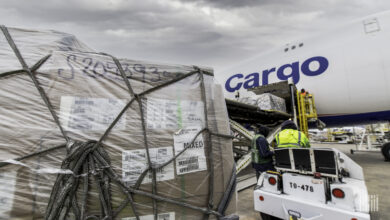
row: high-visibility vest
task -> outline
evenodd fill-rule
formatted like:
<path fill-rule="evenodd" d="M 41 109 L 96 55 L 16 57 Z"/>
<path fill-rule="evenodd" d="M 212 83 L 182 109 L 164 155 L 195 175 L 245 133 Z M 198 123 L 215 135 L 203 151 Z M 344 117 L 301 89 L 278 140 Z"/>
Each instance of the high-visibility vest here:
<path fill-rule="evenodd" d="M 254 138 L 252 139 L 251 148 L 251 153 L 252 163 L 258 164 L 262 164 L 270 162 L 273 159 L 269 158 L 264 158 L 260 156 L 257 146 L 257 139 L 260 137 L 264 138 L 264 136 L 260 134 L 256 134 Z"/>
<path fill-rule="evenodd" d="M 299 147 L 310 147 L 309 141 L 308 140 L 306 136 L 301 132 L 297 130 L 291 129 L 285 129 L 283 130 L 277 134 L 275 138 L 276 142 L 278 148 Z"/>

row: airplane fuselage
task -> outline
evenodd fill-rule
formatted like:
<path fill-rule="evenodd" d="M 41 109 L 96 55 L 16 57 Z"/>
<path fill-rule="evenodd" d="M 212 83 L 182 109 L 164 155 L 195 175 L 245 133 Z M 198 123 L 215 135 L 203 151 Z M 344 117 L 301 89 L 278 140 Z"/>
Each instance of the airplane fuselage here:
<path fill-rule="evenodd" d="M 226 97 L 233 98 L 238 90 L 241 97 L 252 95 L 246 89 L 279 81 L 292 79 L 298 88 L 303 88 L 315 96 L 317 111 L 321 120 L 329 126 L 336 126 L 371 123 L 390 120 L 390 12 L 384 12 L 379 14 L 373 15 L 339 27 L 330 32 L 300 41 L 278 48 L 245 61 L 238 65 L 216 73 L 217 80 L 224 85 Z"/>

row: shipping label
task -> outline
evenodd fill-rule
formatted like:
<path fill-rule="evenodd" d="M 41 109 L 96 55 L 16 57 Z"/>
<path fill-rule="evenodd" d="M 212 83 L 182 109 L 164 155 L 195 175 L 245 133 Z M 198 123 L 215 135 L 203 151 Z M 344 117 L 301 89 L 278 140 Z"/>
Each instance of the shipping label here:
<path fill-rule="evenodd" d="M 82 130 L 91 131 L 102 130 L 106 130 L 126 105 L 126 100 L 122 99 L 94 98 L 80 97 L 62 96 L 60 106 L 60 118 L 61 122 L 65 129 L 70 130 Z M 125 128 L 126 116 L 127 115 L 123 114 L 120 120 L 116 124 L 113 129 L 119 129 L 124 130 Z"/>
<path fill-rule="evenodd" d="M 169 213 L 165 213 L 157 214 L 157 219 L 160 220 L 175 220 L 175 212 L 167 212 Z M 140 220 L 154 220 L 154 215 L 145 215 L 143 216 L 139 216 Z M 136 217 L 125 217 L 127 218 L 122 218 L 122 220 L 136 220 Z"/>
<path fill-rule="evenodd" d="M 10 212 L 13 205 L 14 196 L 15 190 L 16 175 L 16 171 L 10 171 L 8 172 L 1 172 L 0 175 L 0 220 L 10 219 Z"/>
<path fill-rule="evenodd" d="M 175 155 L 176 155 L 186 148 L 183 154 L 180 155 L 176 160 L 176 171 L 177 175 L 179 175 L 196 172 L 200 171 L 207 170 L 207 164 L 206 160 L 204 143 L 202 134 L 200 134 L 192 144 L 191 142 L 196 135 L 201 129 L 200 127 L 189 127 L 182 129 L 174 135 L 174 141 Z"/>
<path fill-rule="evenodd" d="M 137 150 L 130 150 L 122 152 L 122 177 L 124 182 L 130 186 L 135 184 L 142 173 L 148 166 L 147 158 L 146 149 L 139 149 Z M 173 158 L 173 147 L 161 147 L 159 148 L 153 148 L 149 149 L 151 161 L 154 165 L 160 165 L 168 161 Z M 174 179 L 174 168 L 173 161 L 167 165 L 157 170 L 156 175 L 156 181 L 164 181 Z M 148 172 L 144 179 L 142 183 L 152 183 L 152 173 Z"/>
<path fill-rule="evenodd" d="M 146 113 L 147 129 L 174 129 L 176 130 L 182 127 L 194 126 L 198 126 L 202 127 L 204 120 L 204 105 L 202 101 L 180 100 L 170 100 L 162 99 L 148 98 L 146 101 Z"/>

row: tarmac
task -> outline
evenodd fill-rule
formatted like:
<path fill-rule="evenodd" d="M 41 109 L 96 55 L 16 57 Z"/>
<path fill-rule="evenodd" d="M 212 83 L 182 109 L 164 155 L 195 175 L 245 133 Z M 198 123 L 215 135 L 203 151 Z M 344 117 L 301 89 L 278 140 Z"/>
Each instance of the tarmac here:
<path fill-rule="evenodd" d="M 311 147 L 330 148 L 335 148 L 340 150 L 346 154 L 363 168 L 365 177 L 366 184 L 369 194 L 373 199 L 377 198 L 378 200 L 379 207 L 372 207 L 375 209 L 371 213 L 371 220 L 390 220 L 390 162 L 384 162 L 383 155 L 379 152 L 356 152 L 353 154 L 349 153 L 351 149 L 356 149 L 356 144 L 333 144 L 313 143 Z M 260 220 L 261 218 L 259 213 L 254 210 L 253 205 L 253 187 L 250 187 L 238 193 L 238 208 L 237 213 L 240 217 L 241 220 Z"/>

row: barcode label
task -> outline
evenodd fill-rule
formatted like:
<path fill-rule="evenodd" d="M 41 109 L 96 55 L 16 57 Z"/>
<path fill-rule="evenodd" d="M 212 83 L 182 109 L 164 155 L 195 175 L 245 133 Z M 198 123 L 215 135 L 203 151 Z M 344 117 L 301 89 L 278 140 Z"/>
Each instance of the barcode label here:
<path fill-rule="evenodd" d="M 170 100 L 162 99 L 148 98 L 144 103 L 146 106 L 146 120 L 148 129 L 179 129 L 180 127 L 197 126 L 203 127 L 204 117 L 203 102 L 199 101 L 181 100 Z"/>
<path fill-rule="evenodd" d="M 131 153 L 125 154 L 125 156 L 124 160 L 128 162 L 134 160 L 138 160 L 140 161 L 148 159 L 146 158 L 146 154 L 145 150 L 133 150 L 135 151 L 131 151 Z"/>
<path fill-rule="evenodd" d="M 197 171 L 199 168 L 199 164 L 193 164 L 189 165 L 183 168 L 180 168 L 180 173 L 188 173 L 195 170 Z"/>
<path fill-rule="evenodd" d="M 86 99 L 88 98 L 82 98 L 78 100 L 75 100 L 75 104 L 80 105 L 94 105 L 94 102 L 91 100 Z"/>
<path fill-rule="evenodd" d="M 175 155 L 186 149 L 183 154 L 180 155 L 176 160 L 176 171 L 178 175 L 207 170 L 207 165 L 206 161 L 204 143 L 202 133 L 192 142 L 192 141 L 196 135 L 201 129 L 200 127 L 186 127 L 188 128 L 181 129 L 178 133 L 174 135 L 174 139 Z"/>
<path fill-rule="evenodd" d="M 197 156 L 195 157 L 186 158 L 185 160 L 179 161 L 179 165 L 182 166 L 192 164 L 198 164 L 198 158 Z"/>
<path fill-rule="evenodd" d="M 63 126 L 68 130 L 83 130 L 87 131 L 94 130 L 106 130 L 110 124 L 114 121 L 117 116 L 126 104 L 126 100 L 119 99 L 97 98 L 78 97 L 66 96 L 62 96 L 60 106 L 60 119 Z M 125 129 L 125 115 L 122 115 L 121 119 L 115 125 L 114 129 Z"/>
<path fill-rule="evenodd" d="M 160 220 L 175 220 L 175 212 L 170 212 L 168 213 L 162 213 L 157 215 L 157 219 Z M 145 215 L 143 216 L 139 216 L 139 219 L 142 220 L 154 220 L 154 215 Z M 122 218 L 122 220 L 136 220 L 136 217 L 124 217 L 126 218 Z"/>
<path fill-rule="evenodd" d="M 122 151 L 122 178 L 125 183 L 130 186 L 135 184 L 139 177 L 147 168 L 147 158 L 145 149 L 137 149 L 139 150 Z M 151 161 L 154 165 L 159 165 L 165 163 L 173 157 L 173 147 L 161 147 L 159 148 L 153 148 L 149 149 L 149 153 Z M 174 168 L 173 162 L 165 166 L 156 170 L 156 181 L 164 181 L 169 180 L 174 178 Z M 142 183 L 152 183 L 152 173 L 148 172 L 144 179 Z"/>
<path fill-rule="evenodd" d="M 136 170 L 125 172 L 125 178 L 129 178 L 129 177 L 134 175 L 138 176 L 142 174 L 142 170 L 140 169 L 138 170 Z"/>

